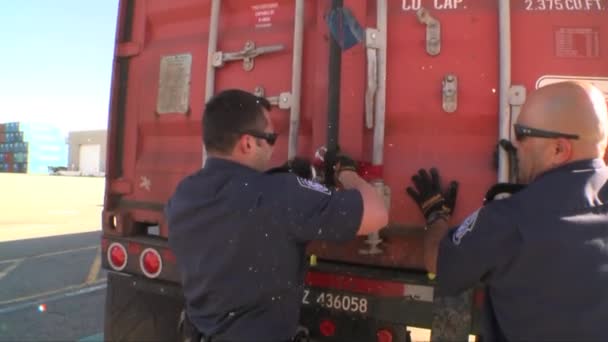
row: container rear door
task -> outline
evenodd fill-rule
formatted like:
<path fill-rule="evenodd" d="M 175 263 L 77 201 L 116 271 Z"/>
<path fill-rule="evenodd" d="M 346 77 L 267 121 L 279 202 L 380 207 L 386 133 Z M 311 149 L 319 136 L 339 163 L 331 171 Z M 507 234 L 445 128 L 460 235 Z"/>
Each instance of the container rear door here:
<path fill-rule="evenodd" d="M 301 116 L 299 124 L 297 155 L 311 158 L 327 139 L 328 68 L 329 38 L 326 20 L 330 1 L 305 1 L 301 100 L 291 97 L 295 1 L 221 0 L 217 52 L 234 56 L 249 49 L 262 48 L 265 52 L 248 60 L 229 58 L 208 68 L 207 58 L 211 8 L 211 0 L 122 0 L 121 4 L 112 92 L 104 231 L 109 234 L 132 235 L 144 226 L 160 224 L 160 235 L 167 236 L 162 214 L 164 204 L 182 178 L 202 166 L 201 122 L 208 72 L 214 72 L 213 93 L 231 87 L 255 91 L 277 102 L 270 114 L 280 135 L 273 161 L 276 165 L 286 160 L 289 131 L 290 101 L 299 101 Z M 386 103 L 386 120 L 382 179 L 390 190 L 390 226 L 381 232 L 381 254 L 371 255 L 364 252 L 370 248 L 363 237 L 345 244 L 312 243 L 309 250 L 322 258 L 364 264 L 403 268 L 422 268 L 421 215 L 403 189 L 410 184 L 409 177 L 419 168 L 438 167 L 446 180 L 460 181 L 460 191 L 453 223 L 456 224 L 481 205 L 484 191 L 497 180 L 494 159 L 498 137 L 499 66 L 497 1 L 449 0 L 388 0 Z M 566 77 L 591 78 L 601 85 L 608 76 L 607 47 L 608 26 L 606 0 L 511 0 L 512 83 L 531 90 L 553 80 Z M 368 55 L 364 41 L 342 53 L 340 113 L 340 146 L 358 160 L 372 161 L 373 129 L 365 126 Z M 376 28 L 376 1 L 345 0 L 344 4 L 364 28 Z M 439 40 L 434 40 L 430 19 L 440 24 Z M 428 48 L 427 41 L 440 46 L 438 52 Z M 418 17 L 422 7 L 429 13 L 426 19 Z"/>
<path fill-rule="evenodd" d="M 359 263 L 395 267 L 423 268 L 422 233 L 423 219 L 415 204 L 405 193 L 405 188 L 411 184 L 410 177 L 420 168 L 438 167 L 445 181 L 458 180 L 461 188 L 453 223 L 457 222 L 479 206 L 485 189 L 496 180 L 496 170 L 493 164 L 493 154 L 496 147 L 498 127 L 498 23 L 496 1 L 438 0 L 388 1 L 387 71 L 386 80 L 386 116 L 383 171 L 383 180 L 390 189 L 390 226 L 381 232 L 380 254 L 368 255 L 369 245 L 364 237 L 346 244 L 317 243 L 310 251 L 321 257 Z M 355 129 L 341 131 L 341 143 L 361 158 L 370 162 L 373 148 L 373 128 L 364 127 L 364 103 L 366 87 L 366 66 L 369 62 L 364 51 L 360 52 L 355 65 L 343 65 L 343 102 L 357 101 L 357 106 L 345 104 L 352 112 L 340 115 L 351 115 Z M 357 6 L 355 1 L 345 1 L 345 6 L 351 6 L 363 26 L 376 28 L 376 1 L 368 1 L 366 6 Z M 434 22 L 440 25 L 438 51 L 427 48 L 427 40 L 433 39 L 433 32 L 428 26 Z M 421 10 L 426 10 L 430 22 L 424 22 L 420 17 Z M 450 98 L 447 86 L 453 86 L 456 96 Z M 348 59 L 357 58 L 353 56 L 342 56 Z M 346 94 L 354 93 L 345 100 Z"/>
<path fill-rule="evenodd" d="M 394 267 L 423 268 L 422 232 L 423 218 L 404 189 L 411 184 L 410 177 L 420 168 L 438 167 L 445 183 L 451 180 L 459 180 L 460 186 L 455 214 L 451 222 L 456 225 L 481 205 L 485 191 L 497 180 L 495 153 L 497 149 L 499 122 L 499 56 L 498 1 L 446 0 L 403 0 L 389 2 L 388 12 L 387 65 L 386 85 L 387 89 L 383 177 L 390 190 L 390 226 L 381 232 L 381 254 L 367 255 L 369 248 L 363 237 L 347 244 L 314 243 L 310 250 L 319 257 L 356 263 Z M 513 121 L 527 92 L 549 83 L 569 79 L 589 80 L 608 91 L 608 7 L 605 0 L 511 0 L 511 37 L 512 87 L 509 102 Z M 365 160 L 371 160 L 372 130 L 363 126 L 366 73 L 365 47 L 361 46 L 344 53 L 342 96 L 343 111 L 341 117 L 350 117 L 348 130 L 342 130 L 341 143 L 350 152 Z M 345 6 L 350 7 L 364 27 L 376 27 L 376 1 L 367 1 L 367 6 L 354 1 L 345 1 Z M 440 27 L 440 33 L 433 40 L 433 23 Z M 421 17 L 421 10 L 426 10 L 427 16 Z"/>
<path fill-rule="evenodd" d="M 128 236 L 146 231 L 147 226 L 160 224 L 160 235 L 167 237 L 167 228 L 164 224 L 162 211 L 165 203 L 183 177 L 201 167 L 202 163 L 201 117 L 204 103 L 208 35 L 211 1 L 195 0 L 121 0 L 118 23 L 117 40 L 114 64 L 110 124 L 109 130 L 106 197 L 104 212 L 104 233 Z"/>
<path fill-rule="evenodd" d="M 313 113 L 324 111 L 326 106 L 327 36 L 323 16 L 327 2 L 305 0 L 302 66 L 302 95 L 306 100 L 297 99 L 292 88 L 294 39 L 295 1 L 219 0 L 217 46 L 208 58 L 212 0 L 122 0 L 121 4 L 113 80 L 107 175 L 108 182 L 104 215 L 104 233 L 128 236 L 144 231 L 147 226 L 160 224 L 160 235 L 166 237 L 167 231 L 162 212 L 165 203 L 181 179 L 199 169 L 203 162 L 201 119 L 206 99 L 224 89 L 237 88 L 255 92 L 270 99 L 274 106 L 270 114 L 280 135 L 272 162 L 278 164 L 286 161 L 290 114 L 295 102 L 301 105 L 301 117 L 299 122 L 297 154 L 301 156 L 312 155 L 312 136 L 325 133 L 313 130 Z"/>

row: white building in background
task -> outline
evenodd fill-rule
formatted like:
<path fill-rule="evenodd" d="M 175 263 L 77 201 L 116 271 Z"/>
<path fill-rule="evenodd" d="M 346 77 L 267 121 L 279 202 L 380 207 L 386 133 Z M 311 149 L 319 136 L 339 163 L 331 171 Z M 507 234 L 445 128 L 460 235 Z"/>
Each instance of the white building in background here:
<path fill-rule="evenodd" d="M 69 151 L 68 160 L 68 169 L 71 171 L 77 171 L 84 175 L 102 175 L 106 173 L 107 130 L 94 130 L 92 131 L 74 131 L 69 133 L 68 138 Z"/>

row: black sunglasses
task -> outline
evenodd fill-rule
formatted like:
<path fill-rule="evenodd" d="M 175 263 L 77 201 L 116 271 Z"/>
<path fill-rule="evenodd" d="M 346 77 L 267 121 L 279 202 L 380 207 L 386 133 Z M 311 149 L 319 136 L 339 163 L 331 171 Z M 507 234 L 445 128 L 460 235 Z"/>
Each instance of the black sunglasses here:
<path fill-rule="evenodd" d="M 250 135 L 256 138 L 263 139 L 271 146 L 275 144 L 278 137 L 277 133 L 266 132 L 262 132 L 251 130 L 248 130 L 240 132 L 240 134 L 245 134 Z"/>
<path fill-rule="evenodd" d="M 526 137 L 551 138 L 579 139 L 579 135 L 538 129 L 525 126 L 518 124 L 514 124 L 514 131 L 516 140 L 519 141 Z"/>

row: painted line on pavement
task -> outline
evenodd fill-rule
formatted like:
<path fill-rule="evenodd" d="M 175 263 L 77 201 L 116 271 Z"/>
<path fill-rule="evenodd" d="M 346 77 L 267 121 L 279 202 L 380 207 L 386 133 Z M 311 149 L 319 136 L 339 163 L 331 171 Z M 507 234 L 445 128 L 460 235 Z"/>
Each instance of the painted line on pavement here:
<path fill-rule="evenodd" d="M 42 258 L 51 256 L 55 256 L 69 253 L 82 251 L 94 249 L 98 248 L 100 246 L 97 244 L 95 245 L 94 245 L 78 248 L 60 251 L 47 253 L 31 256 L 20 258 L 5 260 L 0 260 L 0 264 L 3 264 L 23 261 L 25 260 Z"/>
<path fill-rule="evenodd" d="M 0 280 L 7 276 L 10 272 L 17 268 L 21 263 L 23 261 L 14 261 L 12 265 L 8 266 L 7 268 L 0 272 Z"/>
<path fill-rule="evenodd" d="M 104 335 L 103 333 L 99 333 L 99 334 L 94 335 L 83 338 L 78 341 L 79 342 L 103 342 L 104 340 Z"/>
<path fill-rule="evenodd" d="M 57 300 L 68 297 L 92 292 L 106 288 L 106 277 L 90 284 L 86 284 L 74 285 L 33 295 L 20 297 L 5 301 L 0 302 L 0 314 L 8 312 L 11 312 L 37 304 L 44 302 L 48 302 Z"/>
<path fill-rule="evenodd" d="M 100 245 L 97 249 L 95 258 L 89 270 L 89 272 L 85 280 L 85 284 L 89 284 L 93 283 L 96 279 L 98 275 L 101 268 L 101 248 Z"/>

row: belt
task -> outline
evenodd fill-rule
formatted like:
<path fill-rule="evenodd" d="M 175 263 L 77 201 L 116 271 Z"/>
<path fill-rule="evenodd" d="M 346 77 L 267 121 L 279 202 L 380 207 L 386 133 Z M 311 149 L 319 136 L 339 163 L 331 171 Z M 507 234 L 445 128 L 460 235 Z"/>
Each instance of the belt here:
<path fill-rule="evenodd" d="M 180 330 L 182 337 L 181 341 L 186 342 L 235 342 L 230 340 L 222 338 L 221 336 L 206 336 L 198 331 L 187 319 L 186 320 Z M 263 342 L 299 342 L 299 337 L 293 337 L 295 338 L 285 340 L 267 341 Z"/>
<path fill-rule="evenodd" d="M 180 313 L 180 318 L 178 324 L 178 331 L 181 336 L 181 341 L 186 342 L 234 342 L 229 340 L 224 339 L 220 336 L 207 336 L 199 332 L 198 330 L 190 320 L 188 316 L 184 310 Z M 302 337 L 298 332 L 295 337 L 285 340 L 267 341 L 270 342 L 297 342 L 301 341 Z"/>

